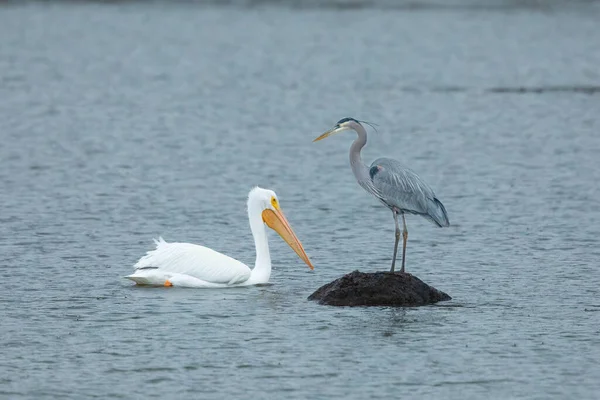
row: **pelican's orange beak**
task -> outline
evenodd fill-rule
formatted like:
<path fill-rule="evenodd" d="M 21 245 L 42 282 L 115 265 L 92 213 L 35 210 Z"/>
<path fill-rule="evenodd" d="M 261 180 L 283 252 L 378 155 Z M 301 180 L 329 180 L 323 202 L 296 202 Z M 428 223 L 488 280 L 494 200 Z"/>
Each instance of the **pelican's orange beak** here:
<path fill-rule="evenodd" d="M 262 213 L 263 220 L 268 226 L 279 234 L 282 238 L 295 252 L 308 266 L 311 270 L 315 270 L 305 251 L 301 243 L 296 236 L 289 223 L 281 210 L 277 206 L 275 210 L 269 209 L 265 209 Z"/>

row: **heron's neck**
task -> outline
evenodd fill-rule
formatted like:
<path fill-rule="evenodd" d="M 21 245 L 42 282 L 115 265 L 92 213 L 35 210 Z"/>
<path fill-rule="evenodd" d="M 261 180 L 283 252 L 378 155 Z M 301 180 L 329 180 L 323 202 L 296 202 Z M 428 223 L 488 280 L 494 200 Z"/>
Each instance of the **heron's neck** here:
<path fill-rule="evenodd" d="M 251 273 L 250 280 L 254 283 L 266 283 L 269 281 L 271 273 L 271 261 L 265 225 L 262 219 L 262 208 L 259 204 L 255 204 L 251 201 L 249 201 L 248 208 L 248 215 L 251 229 L 255 244 L 256 252 L 256 257 L 255 266 Z"/>
<path fill-rule="evenodd" d="M 350 164 L 353 172 L 359 184 L 364 188 L 368 190 L 366 186 L 367 182 L 370 182 L 369 170 L 367 166 L 362 161 L 360 152 L 362 148 L 366 145 L 367 141 L 367 134 L 363 126 L 360 125 L 354 129 L 358 133 L 358 137 L 352 144 L 350 150 Z"/>

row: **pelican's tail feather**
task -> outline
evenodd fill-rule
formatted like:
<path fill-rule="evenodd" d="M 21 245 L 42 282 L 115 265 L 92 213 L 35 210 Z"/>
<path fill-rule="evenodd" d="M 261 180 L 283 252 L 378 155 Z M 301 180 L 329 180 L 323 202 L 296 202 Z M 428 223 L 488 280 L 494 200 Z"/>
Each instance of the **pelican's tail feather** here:
<path fill-rule="evenodd" d="M 157 248 L 157 249 L 163 245 L 165 245 L 168 243 L 161 237 L 163 236 L 159 236 L 158 241 L 157 239 L 153 239 L 154 242 Z"/>
<path fill-rule="evenodd" d="M 156 246 L 156 248 L 152 250 L 147 251 L 145 255 L 140 258 L 134 266 L 134 269 L 141 269 L 155 267 L 152 262 L 155 261 L 154 256 L 158 252 L 163 248 L 169 244 L 159 235 L 159 239 L 153 239 Z"/>

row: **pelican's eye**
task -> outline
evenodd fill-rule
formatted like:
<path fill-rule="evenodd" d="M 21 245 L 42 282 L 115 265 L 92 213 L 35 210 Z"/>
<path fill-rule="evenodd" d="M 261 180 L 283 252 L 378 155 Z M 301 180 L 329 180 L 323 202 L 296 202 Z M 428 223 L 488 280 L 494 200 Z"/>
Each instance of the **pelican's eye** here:
<path fill-rule="evenodd" d="M 277 199 L 275 197 L 271 197 L 271 204 L 277 211 L 279 208 L 279 207 Z"/>

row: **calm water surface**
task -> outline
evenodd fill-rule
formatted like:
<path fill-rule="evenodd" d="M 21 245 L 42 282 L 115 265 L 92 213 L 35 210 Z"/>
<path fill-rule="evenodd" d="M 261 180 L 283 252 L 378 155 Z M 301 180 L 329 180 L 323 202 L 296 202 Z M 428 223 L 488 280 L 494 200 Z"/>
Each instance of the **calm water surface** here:
<path fill-rule="evenodd" d="M 25 4 L 0 7 L 0 271 L 3 282 L 0 294 L 0 397 L 9 399 L 92 398 L 305 398 L 592 399 L 600 392 L 600 238 L 600 61 L 599 8 L 594 4 L 551 9 L 517 8 L 395 9 L 372 7 L 349 9 L 275 6 L 219 8 L 180 4 Z M 315 144 L 312 139 L 346 115 L 378 123 L 363 154 L 366 162 L 385 155 L 402 159 L 431 184 L 449 212 L 452 227 L 440 230 L 421 218 L 409 217 L 408 270 L 453 297 L 453 301 L 416 309 L 323 307 L 305 300 L 316 288 L 354 269 L 369 271 L 388 269 L 393 245 L 392 214 L 356 185 L 346 158 L 353 134 L 343 134 Z M 152 237 L 203 244 L 253 265 L 254 251 L 245 210 L 246 194 L 254 184 L 277 190 L 283 208 L 316 267 L 312 273 L 277 235 L 270 235 L 274 270 L 270 286 L 222 290 L 142 289 L 123 279 L 140 256 L 153 247 Z"/>

